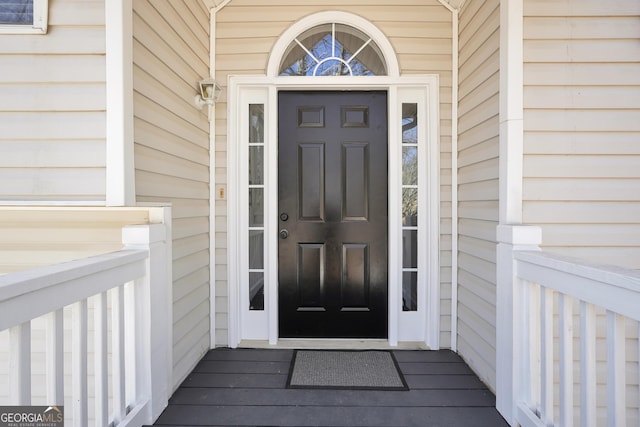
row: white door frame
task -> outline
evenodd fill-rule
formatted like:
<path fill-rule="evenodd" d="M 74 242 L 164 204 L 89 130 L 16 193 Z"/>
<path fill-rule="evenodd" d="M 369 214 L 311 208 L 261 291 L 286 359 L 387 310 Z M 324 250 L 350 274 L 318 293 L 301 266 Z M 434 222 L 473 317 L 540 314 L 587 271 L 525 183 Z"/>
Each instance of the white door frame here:
<path fill-rule="evenodd" d="M 432 349 L 439 349 L 440 326 L 439 203 L 440 186 L 439 101 L 439 83 L 437 75 L 409 75 L 411 76 L 308 77 L 230 76 L 228 84 L 228 278 L 229 347 L 235 348 L 244 340 L 261 340 L 275 346 L 278 342 L 278 268 L 277 252 L 278 236 L 277 133 L 278 113 L 277 94 L 278 90 L 384 90 L 388 91 L 389 207 L 389 235 L 388 344 L 395 347 L 399 342 L 420 342 Z M 248 229 L 245 225 L 247 191 L 245 186 L 248 155 L 243 143 L 248 127 L 245 106 L 256 103 L 264 104 L 265 116 L 265 309 L 261 311 L 249 311 L 247 284 L 247 263 Z M 423 131 L 419 133 L 419 210 L 418 225 L 420 234 L 418 252 L 418 312 L 403 312 L 401 306 L 402 284 L 402 228 L 401 224 L 402 146 L 402 103 L 417 103 Z"/>

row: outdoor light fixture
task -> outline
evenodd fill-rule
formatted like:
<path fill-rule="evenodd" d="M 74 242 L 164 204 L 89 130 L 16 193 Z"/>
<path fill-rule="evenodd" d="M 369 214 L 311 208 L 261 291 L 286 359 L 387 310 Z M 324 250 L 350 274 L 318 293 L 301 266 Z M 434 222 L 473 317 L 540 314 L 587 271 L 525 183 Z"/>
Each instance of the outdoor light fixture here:
<path fill-rule="evenodd" d="M 206 105 L 208 106 L 208 117 L 211 121 L 211 114 L 213 106 L 217 101 L 221 92 L 221 87 L 217 84 L 215 80 L 211 78 L 207 78 L 200 81 L 199 84 L 200 94 L 195 95 L 195 104 L 200 110 Z"/>

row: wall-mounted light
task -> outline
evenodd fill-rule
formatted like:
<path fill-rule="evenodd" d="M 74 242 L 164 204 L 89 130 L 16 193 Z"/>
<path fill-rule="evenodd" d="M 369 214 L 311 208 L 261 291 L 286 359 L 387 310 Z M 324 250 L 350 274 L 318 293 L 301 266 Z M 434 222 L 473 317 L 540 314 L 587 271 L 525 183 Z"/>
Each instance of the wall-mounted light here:
<path fill-rule="evenodd" d="M 215 80 L 211 78 L 207 78 L 200 81 L 199 84 L 200 94 L 195 95 L 195 105 L 201 110 L 206 104 L 208 107 L 208 117 L 211 121 L 211 114 L 213 106 L 217 101 L 220 95 L 221 91 L 221 87 L 217 84 Z"/>

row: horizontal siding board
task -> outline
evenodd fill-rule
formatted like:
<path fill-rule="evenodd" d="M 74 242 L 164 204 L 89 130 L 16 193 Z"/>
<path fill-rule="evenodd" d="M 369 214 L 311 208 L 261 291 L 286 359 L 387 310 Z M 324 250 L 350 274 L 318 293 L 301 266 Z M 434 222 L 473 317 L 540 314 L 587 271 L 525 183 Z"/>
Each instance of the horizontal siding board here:
<path fill-rule="evenodd" d="M 474 298 L 478 298 L 488 303 L 494 303 L 496 300 L 496 284 L 488 282 L 468 271 L 471 267 L 463 265 L 459 272 L 459 287 L 464 287 L 474 295 Z"/>
<path fill-rule="evenodd" d="M 160 168 L 167 175 L 196 181 L 207 182 L 209 175 L 208 166 L 195 162 L 174 157 L 166 153 L 146 147 L 137 144 L 135 148 L 136 164 L 137 169 L 152 172 Z"/>
<path fill-rule="evenodd" d="M 499 11 L 495 10 L 482 25 L 483 25 L 479 30 L 481 34 L 475 33 L 473 37 L 466 43 L 461 40 L 460 56 L 459 60 L 462 68 L 473 58 L 477 61 L 486 59 L 491 57 L 498 49 L 500 33 L 499 34 L 498 25 L 500 17 Z"/>
<path fill-rule="evenodd" d="M 545 239 L 545 245 L 556 246 L 598 247 L 603 248 L 610 247 L 614 248 L 621 247 L 637 247 L 640 240 L 640 224 L 573 224 L 562 223 L 558 224 L 541 224 L 543 235 L 547 236 Z"/>
<path fill-rule="evenodd" d="M 205 129 L 193 126 L 193 124 L 176 115 L 165 107 L 157 104 L 148 98 L 138 93 L 134 93 L 134 102 L 136 106 L 136 116 L 141 119 L 153 124 L 158 127 L 183 139 L 201 141 L 206 141 L 207 134 Z M 205 116 L 202 120 L 206 120 Z"/>
<path fill-rule="evenodd" d="M 472 338 L 469 334 L 470 328 L 463 322 L 459 322 L 458 352 L 469 365 L 473 367 L 474 371 L 485 385 L 491 390 L 495 392 L 496 377 L 495 370 L 495 362 L 488 362 L 485 358 L 489 358 L 488 354 L 495 353 L 495 350 L 485 343 L 477 340 L 467 338 Z"/>
<path fill-rule="evenodd" d="M 530 86 L 524 89 L 525 109 L 547 108 L 556 109 L 578 109 L 583 110 L 588 109 L 605 110 L 616 109 L 633 109 L 640 110 L 640 86 L 613 86 L 567 86 L 562 88 L 551 86 Z"/>
<path fill-rule="evenodd" d="M 49 14 L 48 21 L 49 25 L 54 27 L 61 26 L 104 26 L 105 20 L 105 13 L 104 0 L 56 0 L 49 3 Z"/>
<path fill-rule="evenodd" d="M 68 83 L 105 82 L 105 55 L 87 55 L 80 56 L 68 55 L 30 55 L 26 53 L 22 55 L 12 55 L 2 56 L 2 67 L 3 71 L 0 75 L 0 82 L 5 83 Z"/>
<path fill-rule="evenodd" d="M 485 181 L 493 181 L 498 179 L 498 159 L 494 158 L 483 162 L 479 162 L 472 165 L 459 168 L 460 177 L 458 183 L 462 185 L 469 183 L 475 183 Z"/>
<path fill-rule="evenodd" d="M 106 172 L 104 168 L 38 168 L 37 174 L 28 169 L 5 169 L 0 172 L 0 192 L 6 200 L 26 199 L 31 200 L 37 199 L 41 200 L 62 199 L 87 200 L 99 200 L 105 198 Z"/>
<path fill-rule="evenodd" d="M 198 252 L 208 250 L 209 248 L 209 238 L 208 234 L 198 234 L 198 235 L 186 237 L 181 239 L 176 240 L 173 244 L 172 251 L 174 259 L 179 259 Z"/>
<path fill-rule="evenodd" d="M 136 131 L 136 143 L 142 146 L 157 150 L 177 158 L 199 163 L 209 165 L 208 148 L 202 146 L 203 140 L 192 141 L 180 137 L 139 118 L 134 118 L 134 124 Z"/>
<path fill-rule="evenodd" d="M 163 197 L 169 199 L 179 199 L 183 198 L 192 199 L 206 199 L 209 193 L 209 189 L 207 183 L 173 177 L 169 177 L 158 173 L 154 173 L 138 170 L 136 173 L 136 191 L 147 196 Z"/>
<path fill-rule="evenodd" d="M 12 35 L 3 35 L 2 54 L 23 54 L 28 51 L 31 54 L 45 54 L 49 55 L 60 54 L 85 55 L 105 55 L 105 32 L 104 27 L 84 27 L 49 27 L 51 28 L 44 37 L 33 36 L 31 37 L 20 34 Z"/>
<path fill-rule="evenodd" d="M 592 109 L 586 110 L 567 110 L 550 108 L 544 110 L 540 109 L 532 110 L 526 110 L 524 114 L 524 125 L 525 131 L 592 132 L 617 132 L 640 131 L 640 109 L 634 110 L 604 110 L 606 109 L 596 110 Z"/>
<path fill-rule="evenodd" d="M 459 194 L 460 200 L 476 200 L 480 201 L 493 200 L 498 200 L 498 180 L 488 180 L 486 181 L 477 182 L 466 184 L 461 184 L 459 187 Z"/>
<path fill-rule="evenodd" d="M 204 4 L 204 2 L 185 2 L 184 5 L 191 11 L 189 16 L 184 12 L 180 12 L 186 22 L 190 24 L 189 27 L 201 37 L 208 39 L 209 35 L 210 21 L 210 11 Z M 172 0 L 172 4 L 177 2 Z M 177 3 L 183 3 L 178 1 Z"/>
<path fill-rule="evenodd" d="M 203 129 L 207 128 L 206 116 L 200 112 L 195 108 L 193 97 L 187 99 L 187 93 L 196 91 L 189 86 L 182 90 L 182 95 L 175 93 L 171 86 L 179 85 L 183 83 L 182 81 L 168 81 L 163 85 L 154 84 L 152 81 L 154 77 L 141 70 L 137 67 L 134 67 L 133 74 L 136 81 L 136 92 L 145 97 L 154 104 L 165 108 L 164 115 L 174 115 L 194 126 Z"/>
<path fill-rule="evenodd" d="M 459 217 L 464 218 L 498 222 L 498 201 L 464 201 L 459 203 L 458 210 Z"/>
<path fill-rule="evenodd" d="M 190 330 L 188 334 L 184 336 L 184 340 L 174 343 L 173 368 L 173 379 L 174 389 L 180 385 L 196 365 L 192 361 L 197 361 L 210 349 L 208 328 L 209 326 L 209 321 L 199 323 Z"/>
<path fill-rule="evenodd" d="M 159 42 L 160 46 L 156 46 L 151 50 L 156 54 L 160 54 L 169 59 L 168 64 L 176 64 L 180 63 L 184 66 L 190 68 L 201 76 L 207 75 L 208 68 L 207 53 L 203 56 L 199 56 L 191 47 L 187 41 L 183 39 L 183 35 L 176 32 L 175 27 L 180 24 L 172 22 L 168 22 L 162 14 L 156 9 L 155 2 L 143 1 L 137 3 L 134 9 L 133 22 L 134 20 L 133 33 L 135 38 L 139 39 L 144 36 L 146 40 L 153 40 L 154 44 Z M 171 58 L 180 58 L 179 62 Z"/>
<path fill-rule="evenodd" d="M 459 254 L 459 266 L 471 272 L 476 276 L 489 283 L 496 283 L 496 269 L 495 260 L 488 260 L 477 257 L 472 253 L 468 253 L 460 251 Z"/>
<path fill-rule="evenodd" d="M 640 74 L 640 62 L 618 63 L 555 63 L 545 62 L 543 63 L 528 63 L 524 65 L 524 80 L 525 86 L 534 85 L 556 85 L 560 86 L 567 85 L 590 85 L 599 86 L 605 83 L 628 86 L 638 84 L 638 77 Z M 610 76 L 615 76 L 615 81 L 610 81 Z"/>
<path fill-rule="evenodd" d="M 491 139 L 482 141 L 468 148 L 459 151 L 458 158 L 458 166 L 461 167 L 469 166 L 474 164 L 498 158 L 499 152 L 499 144 L 498 137 L 495 136 Z"/>
<path fill-rule="evenodd" d="M 174 223 L 175 227 L 173 236 L 175 240 L 198 235 L 199 234 L 208 233 L 209 229 L 209 219 L 207 215 L 202 217 L 191 217 L 175 219 Z"/>
<path fill-rule="evenodd" d="M 145 46 L 164 63 L 170 65 L 178 74 L 184 78 L 188 78 L 195 83 L 208 74 L 208 68 L 202 64 L 198 67 L 194 68 L 194 64 L 189 63 L 185 60 L 178 61 L 177 58 L 181 58 L 179 52 L 175 52 L 170 45 L 157 34 L 150 25 L 145 22 L 136 14 L 133 15 L 133 32 L 134 40 L 137 40 L 140 44 Z M 137 63 L 137 59 L 134 59 L 134 63 Z"/>
<path fill-rule="evenodd" d="M 194 253 L 179 259 L 174 259 L 173 278 L 176 280 L 180 279 L 190 274 L 197 269 L 208 267 L 209 259 L 208 251 L 199 251 L 201 252 Z M 204 287 L 208 291 L 208 287 Z"/>
<path fill-rule="evenodd" d="M 597 156 L 571 155 L 527 155 L 524 160 L 524 176 L 538 178 L 550 177 L 561 178 L 602 178 L 606 179 L 619 178 L 640 178 L 640 169 L 638 166 L 640 160 L 640 156 L 618 156 L 614 155 L 608 156 L 601 155 Z"/>
<path fill-rule="evenodd" d="M 461 101 L 472 91 L 477 89 L 482 83 L 492 78 L 496 81 L 498 73 L 499 52 L 496 51 L 487 57 L 478 57 L 474 56 L 469 62 L 468 67 L 461 68 L 460 75 L 459 94 Z M 463 76 L 465 73 L 468 75 Z"/>
<path fill-rule="evenodd" d="M 533 222 L 545 224 L 551 223 L 571 225 L 582 224 L 607 224 L 612 226 L 616 224 L 629 227 L 630 233 L 634 230 L 640 217 L 640 200 L 633 201 L 632 200 L 619 202 L 591 201 L 547 201 L 541 202 L 527 201 L 527 222 Z M 640 185 L 636 185 L 636 190 L 640 190 Z"/>
<path fill-rule="evenodd" d="M 178 2 L 151 2 L 150 4 L 156 9 L 168 26 L 170 26 L 172 31 L 180 36 L 179 38 L 190 51 L 193 51 L 194 56 L 199 62 L 209 57 L 209 48 L 208 31 L 201 28 L 195 34 L 193 30 L 199 27 L 191 25 L 195 22 L 184 20 L 192 17 L 190 11 L 186 10 L 186 6 L 182 5 L 179 6 L 180 10 L 176 10 L 175 6 Z M 144 9 L 140 11 L 144 16 L 146 20 L 149 16 Z"/>
<path fill-rule="evenodd" d="M 491 120 L 483 122 L 472 128 L 460 133 L 459 137 L 458 146 L 459 151 L 462 153 L 466 150 L 478 144 L 484 143 L 491 140 L 497 141 L 498 135 L 497 127 L 499 123 L 499 119 L 496 117 Z"/>
<path fill-rule="evenodd" d="M 575 17 L 557 16 L 553 17 L 546 16 L 542 17 L 529 17 L 525 20 L 524 29 L 524 39 L 592 39 L 596 38 L 602 40 L 611 39 L 640 38 L 640 31 L 638 24 L 637 16 L 611 16 L 607 17 L 599 16 L 595 16 L 587 17 L 583 16 Z"/>
<path fill-rule="evenodd" d="M 88 140 L 84 141 L 76 140 L 63 142 L 59 141 L 0 141 L 0 168 L 46 168 L 99 167 L 103 168 L 106 166 L 103 152 L 104 140 Z M 69 153 L 75 153 L 71 157 Z"/>
<path fill-rule="evenodd" d="M 547 63 L 559 62 L 563 63 L 568 62 L 578 63 L 621 62 L 628 62 L 637 63 L 640 52 L 640 46 L 636 40 L 630 39 L 610 41 L 611 40 L 577 40 L 571 39 L 566 41 L 560 40 L 524 40 L 524 62 L 543 62 Z"/>
<path fill-rule="evenodd" d="M 615 131 L 617 132 L 527 132 L 524 137 L 524 150 L 525 154 L 546 154 L 550 155 L 557 154 L 592 155 L 640 155 L 640 144 L 637 143 L 638 139 L 638 133 L 633 131 L 625 132 Z"/>
<path fill-rule="evenodd" d="M 559 0 L 551 3 L 547 1 L 537 0 L 524 2 L 524 16 L 531 16 L 626 16 L 624 15 L 636 16 L 640 15 L 640 4 L 635 0 L 617 0 L 614 2 L 603 2 L 599 0 L 583 0 L 578 3 L 571 0 Z"/>
<path fill-rule="evenodd" d="M 2 130 L 0 141 L 5 140 L 27 139 L 31 140 L 40 139 L 50 140 L 54 139 L 65 140 L 106 138 L 105 113 L 101 112 L 82 111 L 80 112 L 6 112 L 0 113 L 0 126 Z M 33 126 L 33 123 L 38 123 L 38 126 Z"/>
<path fill-rule="evenodd" d="M 548 177 L 543 178 L 531 178 L 524 181 L 523 189 L 524 199 L 531 202 L 540 201 L 564 201 L 605 202 L 616 201 L 623 202 L 637 200 L 640 193 L 640 181 L 636 179 L 608 179 L 588 178 L 560 180 Z M 625 203 L 619 206 L 626 206 Z"/>
<path fill-rule="evenodd" d="M 76 83 L 66 84 L 53 84 L 49 83 L 36 85 L 28 84 L 0 84 L 0 112 L 35 111 L 100 111 L 105 109 L 106 101 L 105 85 L 101 83 L 80 84 Z"/>
<path fill-rule="evenodd" d="M 200 304 L 190 310 L 187 315 L 174 325 L 174 334 L 177 336 L 182 336 L 187 335 L 189 331 L 193 326 L 194 322 L 196 322 L 203 318 L 208 317 L 210 308 L 208 299 L 207 299 L 200 302 Z"/>
<path fill-rule="evenodd" d="M 277 37 L 262 37 L 258 39 L 254 38 L 246 38 L 226 39 L 224 43 L 221 43 L 219 48 L 216 48 L 216 53 L 220 55 L 232 55 L 238 52 L 243 52 L 243 54 L 268 54 L 271 50 L 277 39 Z"/>
<path fill-rule="evenodd" d="M 179 301 L 209 282 L 209 271 L 208 266 L 193 271 L 193 272 L 174 281 L 174 290 L 172 296 L 174 301 Z M 181 335 L 176 333 L 179 337 Z M 174 259 L 178 259 L 176 256 Z"/>

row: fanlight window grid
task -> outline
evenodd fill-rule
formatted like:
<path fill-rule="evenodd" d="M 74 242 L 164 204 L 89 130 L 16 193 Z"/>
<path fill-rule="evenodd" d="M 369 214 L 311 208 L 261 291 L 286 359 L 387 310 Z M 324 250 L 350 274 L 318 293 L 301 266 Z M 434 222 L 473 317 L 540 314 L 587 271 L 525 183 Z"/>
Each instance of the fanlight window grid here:
<path fill-rule="evenodd" d="M 386 75 L 387 71 L 383 56 L 379 48 L 371 38 L 355 28 L 340 24 L 332 23 L 313 27 L 295 38 L 287 50 L 280 65 L 279 75 L 284 76 L 363 76 Z"/>

